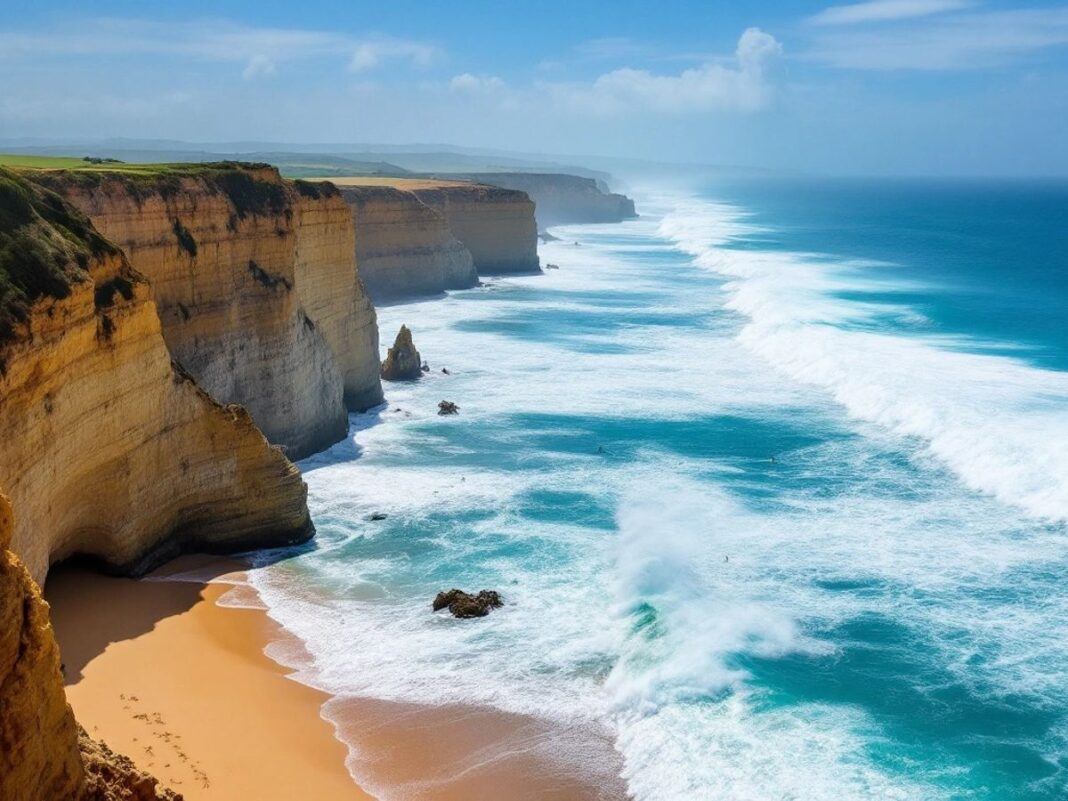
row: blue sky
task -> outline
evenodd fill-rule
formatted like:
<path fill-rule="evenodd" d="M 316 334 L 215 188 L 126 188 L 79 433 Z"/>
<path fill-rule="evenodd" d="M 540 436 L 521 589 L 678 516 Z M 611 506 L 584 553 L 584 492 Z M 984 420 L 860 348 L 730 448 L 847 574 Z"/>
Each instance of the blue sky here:
<path fill-rule="evenodd" d="M 808 2 L 590 2 L 404 2 L 173 2 L 5 2 L 0 29 L 0 137 L 88 138 L 118 136 L 215 141 L 445 143 L 547 153 L 603 155 L 749 165 L 833 173 L 1068 174 L 1068 5 L 1048 2 L 1008 3 L 995 0 L 880 0 L 851 4 Z"/>

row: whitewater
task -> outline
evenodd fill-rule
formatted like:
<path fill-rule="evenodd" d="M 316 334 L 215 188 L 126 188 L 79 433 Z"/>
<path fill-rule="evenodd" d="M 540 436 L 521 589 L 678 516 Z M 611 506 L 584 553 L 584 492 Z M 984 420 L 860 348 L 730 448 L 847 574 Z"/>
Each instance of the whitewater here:
<path fill-rule="evenodd" d="M 406 322 L 432 370 L 416 383 L 386 385 L 387 405 L 352 419 L 351 439 L 301 463 L 318 534 L 314 548 L 250 572 L 250 580 L 272 616 L 304 644 L 298 654 L 276 646 L 272 655 L 333 696 L 435 704 L 465 702 L 601 730 L 620 753 L 627 787 L 636 799 L 1060 799 L 1068 787 L 1068 598 L 1062 589 L 1068 570 L 1068 374 L 1029 357 L 1019 343 L 932 325 L 932 303 L 915 302 L 940 284 L 935 260 L 926 276 L 898 275 L 886 260 L 790 248 L 771 221 L 712 190 L 642 192 L 639 219 L 617 225 L 561 226 L 540 250 L 544 275 L 493 279 L 474 289 L 378 310 L 384 341 Z M 500 589 L 507 605 L 480 621 L 457 621 L 428 612 L 434 593 L 452 586 Z M 350 766 L 356 780 L 372 785 L 354 742 Z M 442 398 L 460 405 L 455 419 L 435 414 Z"/>

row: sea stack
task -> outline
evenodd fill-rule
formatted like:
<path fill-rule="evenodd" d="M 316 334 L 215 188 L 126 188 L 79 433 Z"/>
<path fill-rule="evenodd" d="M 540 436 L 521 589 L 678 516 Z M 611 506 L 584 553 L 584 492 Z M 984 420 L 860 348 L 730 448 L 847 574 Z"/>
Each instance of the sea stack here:
<path fill-rule="evenodd" d="M 383 363 L 381 373 L 382 379 L 391 381 L 412 380 L 419 378 L 422 372 L 421 367 L 422 363 L 420 355 L 414 345 L 411 332 L 407 325 L 402 325 L 398 333 L 393 346 L 388 350 L 387 357 Z"/>

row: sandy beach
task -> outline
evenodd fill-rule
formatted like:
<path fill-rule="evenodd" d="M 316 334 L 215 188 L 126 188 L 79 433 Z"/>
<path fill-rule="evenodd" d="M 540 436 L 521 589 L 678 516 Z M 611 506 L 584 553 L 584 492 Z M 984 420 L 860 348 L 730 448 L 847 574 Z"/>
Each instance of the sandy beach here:
<path fill-rule="evenodd" d="M 230 588 L 225 584 L 117 579 L 78 570 L 60 570 L 50 576 L 46 590 L 61 648 L 68 698 L 79 721 L 87 730 L 192 801 L 248 799 L 367 799 L 345 770 L 346 750 L 319 712 L 327 696 L 285 677 L 286 671 L 262 653 L 265 644 L 284 635 L 263 611 L 218 606 L 215 601 Z"/>
<path fill-rule="evenodd" d="M 218 582 L 135 580 L 107 577 L 81 569 L 59 568 L 50 575 L 46 590 L 63 658 L 67 695 L 79 721 L 93 734 L 191 801 L 219 801 L 312 798 L 322 801 L 397 797 L 412 801 L 474 801 L 506 798 L 512 801 L 604 801 L 626 798 L 618 757 L 609 740 L 599 733 L 560 727 L 540 720 L 461 704 L 437 708 L 356 698 L 336 699 L 285 677 L 288 671 L 263 654 L 267 644 L 285 639 L 287 648 L 300 646 L 261 609 L 217 604 L 226 592 L 242 592 L 255 605 L 253 591 L 226 582 L 242 581 L 242 564 L 185 558 L 166 568 L 169 574 L 192 570 L 199 576 L 216 576 Z M 347 741 L 359 744 L 352 756 L 335 736 L 334 725 L 322 716 L 324 703 Z M 366 793 L 351 778 L 346 762 L 368 789 Z"/>

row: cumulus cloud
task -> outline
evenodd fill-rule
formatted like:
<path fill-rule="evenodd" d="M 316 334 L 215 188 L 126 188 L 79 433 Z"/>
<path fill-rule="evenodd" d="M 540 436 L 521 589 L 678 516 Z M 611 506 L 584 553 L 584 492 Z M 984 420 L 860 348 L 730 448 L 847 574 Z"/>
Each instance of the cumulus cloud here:
<path fill-rule="evenodd" d="M 809 22 L 816 25 L 849 25 L 872 22 L 881 22 L 922 17 L 966 8 L 975 4 L 970 0 L 871 0 L 867 2 L 829 7 L 809 18 Z"/>
<path fill-rule="evenodd" d="M 449 83 L 449 87 L 452 92 L 471 94 L 486 94 L 500 91 L 506 88 L 505 82 L 497 76 L 477 76 L 470 73 L 465 73 L 454 76 Z"/>
<path fill-rule="evenodd" d="M 774 37 L 756 28 L 749 28 L 740 36 L 733 59 L 726 63 L 710 61 L 676 74 L 655 74 L 642 69 L 621 68 L 599 76 L 591 85 L 569 84 L 549 85 L 548 89 L 558 101 L 574 109 L 599 113 L 621 113 L 633 110 L 684 113 L 720 110 L 755 111 L 767 105 L 773 94 L 768 72 L 782 53 L 782 47 Z"/>

